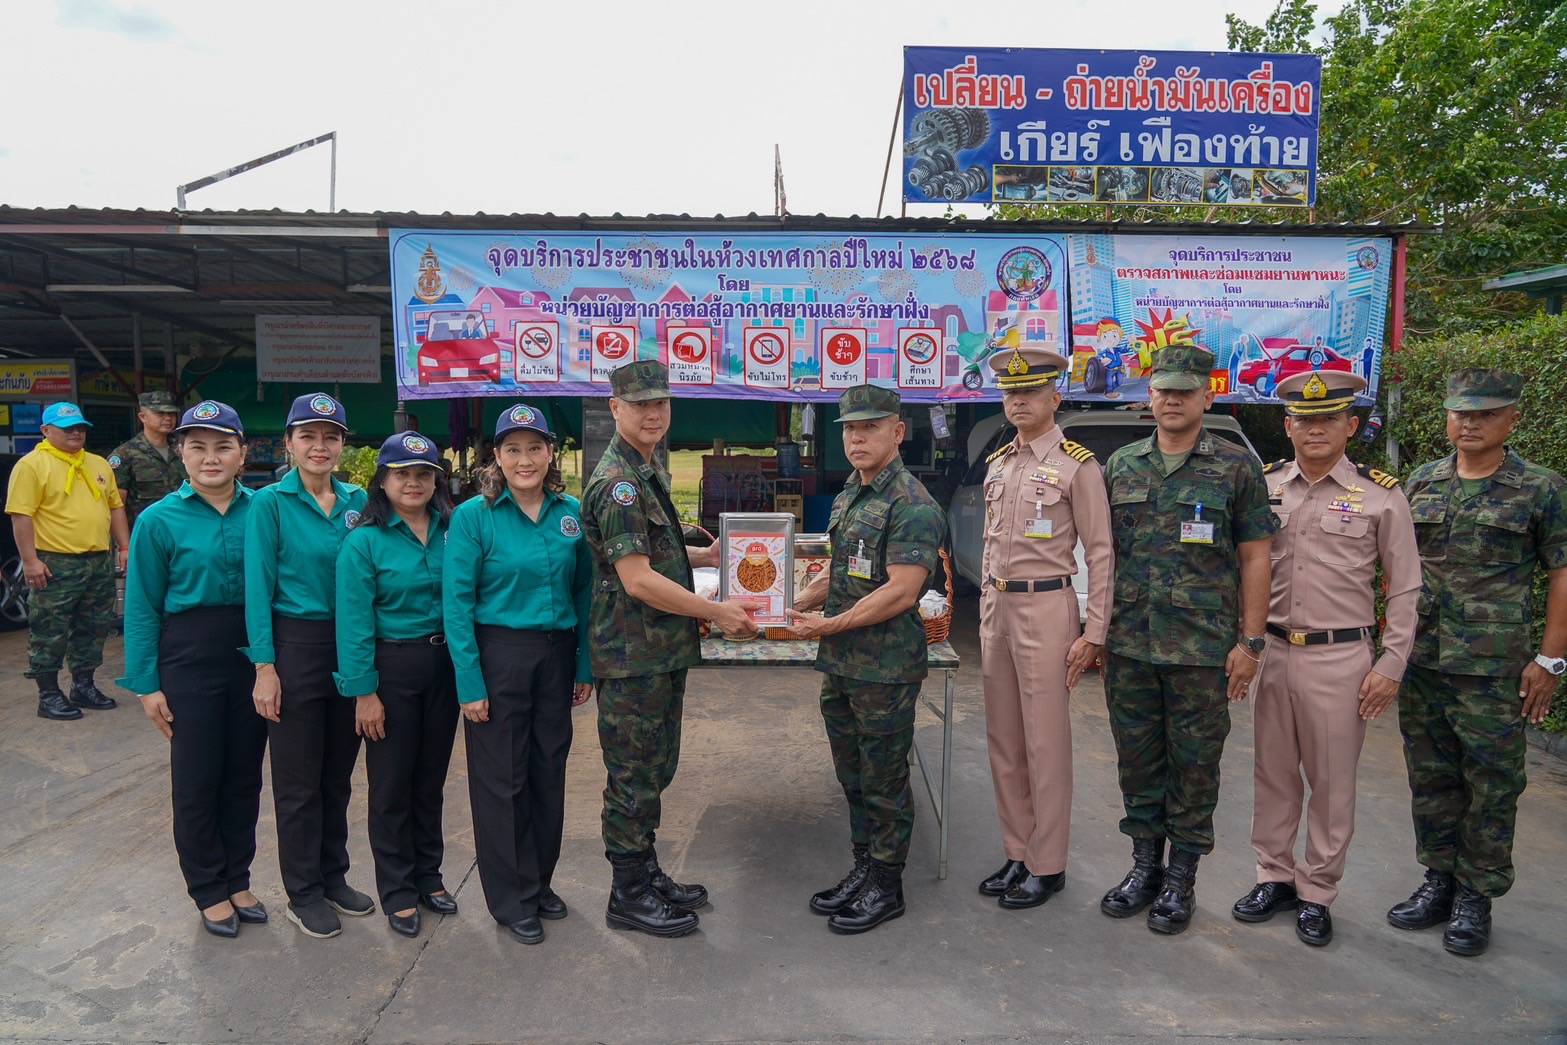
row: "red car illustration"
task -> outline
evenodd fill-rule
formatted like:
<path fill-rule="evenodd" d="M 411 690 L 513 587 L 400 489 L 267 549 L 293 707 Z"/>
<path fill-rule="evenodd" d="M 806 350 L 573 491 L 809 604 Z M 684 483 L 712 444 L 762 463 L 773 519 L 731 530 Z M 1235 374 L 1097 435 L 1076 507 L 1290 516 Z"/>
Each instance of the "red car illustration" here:
<path fill-rule="evenodd" d="M 1271 397 L 1279 382 L 1298 373 L 1314 370 L 1353 371 L 1352 362 L 1323 344 L 1305 345 L 1291 337 L 1261 339 L 1261 349 L 1264 358 L 1247 360 L 1239 369 L 1238 383 L 1253 387 L 1261 397 Z"/>
<path fill-rule="evenodd" d="M 426 333 L 417 336 L 417 371 L 419 384 L 457 382 L 499 382 L 502 366 L 500 344 L 488 331 L 481 315 L 474 311 L 434 313 L 430 316 Z"/>

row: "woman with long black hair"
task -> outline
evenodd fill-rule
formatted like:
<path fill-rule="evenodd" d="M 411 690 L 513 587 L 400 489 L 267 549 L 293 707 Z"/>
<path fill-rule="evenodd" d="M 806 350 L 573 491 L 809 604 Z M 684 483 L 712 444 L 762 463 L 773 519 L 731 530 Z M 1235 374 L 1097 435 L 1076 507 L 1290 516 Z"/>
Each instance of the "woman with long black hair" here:
<path fill-rule="evenodd" d="M 420 934 L 419 904 L 439 914 L 456 914 L 457 908 L 441 877 L 443 794 L 458 718 L 454 676 L 442 624 L 442 560 L 451 505 L 439 452 L 429 439 L 412 431 L 395 433 L 382 444 L 363 515 L 342 543 L 336 566 L 337 689 L 355 704 L 355 730 L 367 743 L 369 834 L 381 906 L 393 930 L 410 938 Z"/>
<path fill-rule="evenodd" d="M 579 502 L 566 494 L 555 458 L 555 439 L 541 413 L 521 403 L 503 411 L 495 430 L 494 462 L 484 471 L 481 496 L 466 501 L 453 512 L 446 548 L 443 582 L 444 621 L 463 715 L 478 868 L 490 914 L 524 944 L 537 944 L 545 938 L 539 918 L 566 918 L 568 908 L 550 887 L 563 833 L 566 762 L 572 735 L 571 709 L 591 696 L 586 629 L 592 565 L 581 532 Z"/>
<path fill-rule="evenodd" d="M 218 937 L 236 937 L 241 922 L 266 923 L 266 908 L 249 889 L 267 733 L 251 702 L 253 671 L 245 656 L 244 581 L 245 527 L 253 493 L 236 480 L 245 458 L 244 426 L 236 412 L 226 404 L 208 400 L 187 409 L 174 433 L 174 446 L 190 477 L 180 487 L 144 510 L 135 527 L 125 593 L 125 674 L 116 684 L 139 695 L 145 714 L 169 743 L 174 839 L 180 867 L 205 929 Z"/>

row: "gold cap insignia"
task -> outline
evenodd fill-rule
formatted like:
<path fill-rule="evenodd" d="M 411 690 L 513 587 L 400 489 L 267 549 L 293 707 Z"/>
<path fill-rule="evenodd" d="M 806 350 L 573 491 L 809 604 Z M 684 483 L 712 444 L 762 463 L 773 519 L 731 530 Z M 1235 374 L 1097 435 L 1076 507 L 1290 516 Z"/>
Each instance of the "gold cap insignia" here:
<path fill-rule="evenodd" d="M 1320 400 L 1326 398 L 1328 393 L 1328 387 L 1318 374 L 1313 374 L 1312 378 L 1303 386 L 1301 395 L 1304 400 Z"/>
<path fill-rule="evenodd" d="M 1015 347 L 1013 353 L 1007 364 L 1007 374 L 1016 376 L 1025 375 L 1029 372 L 1029 366 L 1027 362 Z"/>

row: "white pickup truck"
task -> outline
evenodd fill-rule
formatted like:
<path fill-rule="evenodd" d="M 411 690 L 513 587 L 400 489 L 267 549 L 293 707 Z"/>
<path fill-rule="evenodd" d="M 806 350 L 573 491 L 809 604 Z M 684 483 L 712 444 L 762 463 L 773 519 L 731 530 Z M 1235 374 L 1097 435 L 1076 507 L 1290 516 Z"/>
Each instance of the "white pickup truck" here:
<path fill-rule="evenodd" d="M 983 483 L 987 468 L 986 458 L 1016 434 L 1002 415 L 995 415 L 977 422 L 968 439 L 969 468 L 947 511 L 954 567 L 958 575 L 976 587 L 982 586 L 982 544 L 985 521 L 984 516 Z M 1056 418 L 1067 437 L 1091 449 L 1102 466 L 1116 449 L 1152 433 L 1156 425 L 1152 413 L 1117 410 L 1063 409 Z M 1209 413 L 1203 421 L 1208 431 L 1246 448 L 1256 456 L 1256 452 L 1233 417 Z M 1073 584 L 1079 604 L 1080 618 L 1085 614 L 1087 576 L 1081 543 L 1075 548 L 1076 566 Z"/>

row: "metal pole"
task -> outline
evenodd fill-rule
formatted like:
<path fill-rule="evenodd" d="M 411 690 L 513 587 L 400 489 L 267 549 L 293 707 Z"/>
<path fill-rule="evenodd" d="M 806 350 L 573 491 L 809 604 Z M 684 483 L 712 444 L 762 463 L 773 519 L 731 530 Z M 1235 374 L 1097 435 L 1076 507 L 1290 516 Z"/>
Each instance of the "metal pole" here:
<path fill-rule="evenodd" d="M 62 313 L 58 317 L 89 351 L 101 366 L 134 398 L 138 393 L 118 370 L 114 368 L 102 351 L 75 325 L 69 317 Z"/>
<path fill-rule="evenodd" d="M 139 313 L 132 313 L 132 343 L 136 390 L 139 394 L 145 390 L 141 321 Z"/>
<path fill-rule="evenodd" d="M 876 212 L 877 219 L 881 216 L 888 179 L 893 156 L 894 145 L 901 120 L 901 111 L 904 94 L 904 86 L 900 77 L 900 83 L 895 110 L 894 118 L 888 144 L 887 153 Z"/>
<path fill-rule="evenodd" d="M 1393 295 L 1389 347 L 1389 356 L 1396 356 L 1403 347 L 1405 319 L 1405 293 L 1407 278 L 1407 237 L 1400 235 L 1395 237 L 1395 250 L 1393 262 Z M 1389 433 L 1387 441 L 1387 451 L 1391 468 L 1396 472 L 1400 466 L 1400 448 L 1394 432 L 1394 423 L 1398 415 L 1401 402 L 1401 390 L 1396 380 L 1389 387 L 1387 425 Z"/>
<path fill-rule="evenodd" d="M 337 132 L 333 131 L 330 135 L 331 140 L 330 153 L 329 200 L 329 213 L 335 213 L 335 187 L 337 168 L 337 151 L 338 147 Z"/>

